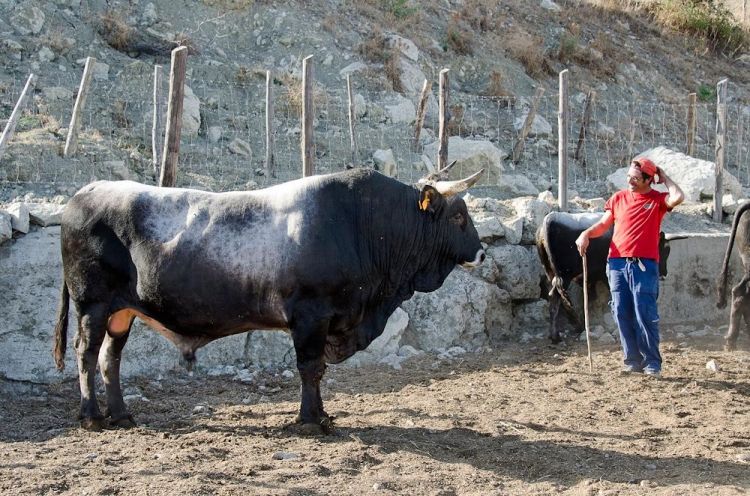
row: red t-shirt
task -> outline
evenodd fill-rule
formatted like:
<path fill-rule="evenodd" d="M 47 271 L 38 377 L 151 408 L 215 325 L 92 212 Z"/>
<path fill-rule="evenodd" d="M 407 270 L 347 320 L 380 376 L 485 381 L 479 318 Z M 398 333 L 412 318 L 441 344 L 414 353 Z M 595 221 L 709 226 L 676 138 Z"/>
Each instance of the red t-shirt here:
<path fill-rule="evenodd" d="M 612 212 L 614 219 L 614 231 L 609 250 L 609 258 L 628 257 L 636 257 L 659 260 L 659 252 L 658 247 L 661 222 L 664 216 L 669 209 L 666 203 L 667 193 L 659 192 L 653 189 L 645 194 L 634 193 L 628 190 L 621 190 L 614 194 L 607 202 L 604 208 Z"/>

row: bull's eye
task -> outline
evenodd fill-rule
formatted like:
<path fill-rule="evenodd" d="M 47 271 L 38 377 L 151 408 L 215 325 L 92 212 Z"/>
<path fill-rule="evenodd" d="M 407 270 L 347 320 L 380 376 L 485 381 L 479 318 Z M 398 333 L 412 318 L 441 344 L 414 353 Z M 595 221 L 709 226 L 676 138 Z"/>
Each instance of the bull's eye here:
<path fill-rule="evenodd" d="M 460 212 L 458 212 L 451 217 L 451 222 L 457 225 L 462 228 L 465 226 L 466 222 L 464 215 Z"/>

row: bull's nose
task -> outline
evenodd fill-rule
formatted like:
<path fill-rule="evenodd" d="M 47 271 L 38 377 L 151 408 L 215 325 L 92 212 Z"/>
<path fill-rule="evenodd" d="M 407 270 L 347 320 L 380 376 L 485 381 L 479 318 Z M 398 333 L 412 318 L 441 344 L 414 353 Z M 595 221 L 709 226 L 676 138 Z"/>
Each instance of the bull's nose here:
<path fill-rule="evenodd" d="M 486 256 L 484 250 L 480 249 L 475 256 L 474 260 L 470 262 L 465 262 L 461 265 L 466 268 L 471 268 L 475 267 L 479 265 L 485 260 Z"/>

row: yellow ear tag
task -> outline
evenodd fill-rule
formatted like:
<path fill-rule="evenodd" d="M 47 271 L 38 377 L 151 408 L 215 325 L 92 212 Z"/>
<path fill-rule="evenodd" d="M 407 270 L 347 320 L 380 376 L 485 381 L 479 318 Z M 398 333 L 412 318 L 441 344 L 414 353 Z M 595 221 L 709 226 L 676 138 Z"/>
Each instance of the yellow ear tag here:
<path fill-rule="evenodd" d="M 420 210 L 425 211 L 426 211 L 429 206 L 430 202 L 430 198 L 427 196 L 425 196 L 423 200 L 423 201 L 420 202 Z"/>

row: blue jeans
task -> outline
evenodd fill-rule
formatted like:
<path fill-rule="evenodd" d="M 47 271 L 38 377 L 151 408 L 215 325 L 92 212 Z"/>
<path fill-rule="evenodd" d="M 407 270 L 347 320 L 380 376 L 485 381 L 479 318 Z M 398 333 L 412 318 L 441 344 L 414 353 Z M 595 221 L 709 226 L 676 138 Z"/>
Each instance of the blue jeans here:
<path fill-rule="evenodd" d="M 654 260 L 640 258 L 644 271 L 637 262 L 624 258 L 610 258 L 607 264 L 607 272 L 612 299 L 610 303 L 614 318 L 618 326 L 626 366 L 632 369 L 660 372 L 662 360 L 659 350 L 659 318 L 657 304 L 659 286 L 658 263 Z"/>

